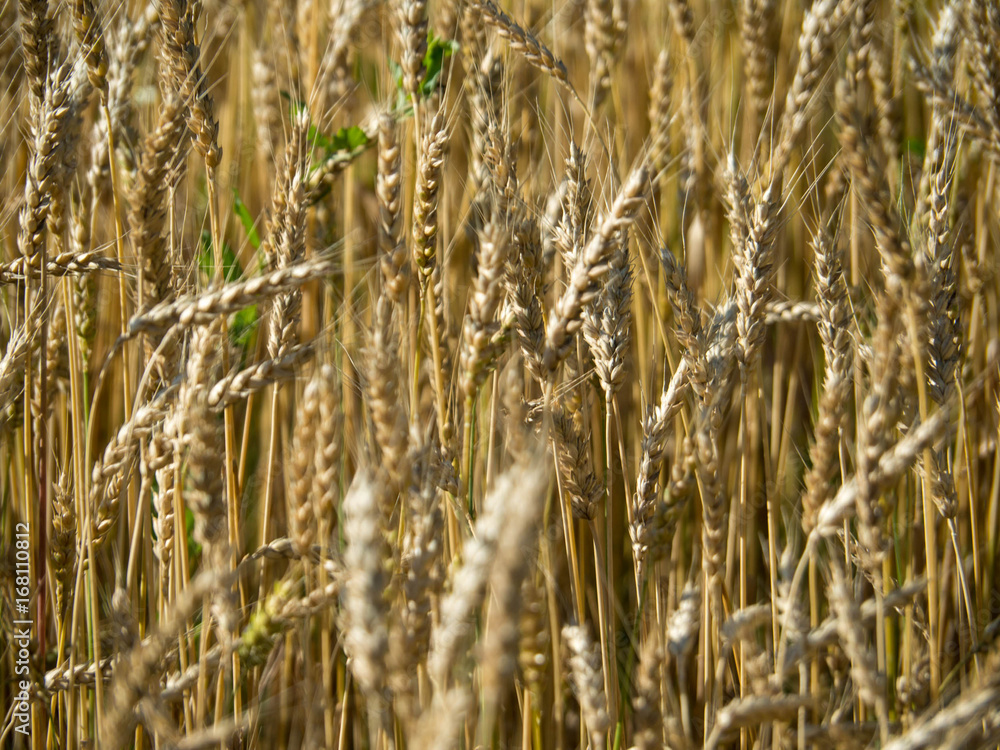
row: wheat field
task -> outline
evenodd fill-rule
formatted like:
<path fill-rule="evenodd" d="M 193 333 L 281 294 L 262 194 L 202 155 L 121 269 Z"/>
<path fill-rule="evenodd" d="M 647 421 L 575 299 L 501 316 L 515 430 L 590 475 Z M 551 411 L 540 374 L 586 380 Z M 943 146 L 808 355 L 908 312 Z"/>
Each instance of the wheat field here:
<path fill-rule="evenodd" d="M 15 748 L 352 748 L 378 750 L 1000 747 L 1000 389 L 1000 5 L 992 0 L 141 0 L 0 0 L 0 603 L 0 746 Z"/>

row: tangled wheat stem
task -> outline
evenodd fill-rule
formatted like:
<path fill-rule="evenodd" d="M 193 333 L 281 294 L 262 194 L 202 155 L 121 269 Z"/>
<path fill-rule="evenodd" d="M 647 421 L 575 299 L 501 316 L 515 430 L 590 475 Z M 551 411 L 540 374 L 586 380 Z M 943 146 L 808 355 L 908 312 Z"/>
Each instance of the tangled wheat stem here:
<path fill-rule="evenodd" d="M 862 62 L 902 43 L 876 31 L 872 20 L 906 21 L 886 0 L 823 0 L 762 36 L 745 21 L 744 38 L 780 53 L 764 61 L 713 3 L 690 0 L 580 0 L 581 13 L 545 11 L 547 0 L 492 1 L 523 16 L 485 18 L 480 0 L 393 0 L 408 9 L 410 93 L 422 87 L 427 22 L 447 30 L 467 7 L 439 89 L 415 102 L 419 119 L 355 167 L 352 193 L 338 193 L 346 149 L 303 159 L 301 221 L 266 225 L 300 226 L 304 259 L 218 287 L 219 252 L 228 240 L 244 262 L 254 254 L 238 221 L 227 219 L 229 174 L 254 222 L 277 215 L 285 177 L 269 154 L 289 143 L 281 91 L 316 90 L 315 136 L 400 103 L 386 70 L 387 13 L 367 0 L 268 5 L 266 19 L 196 0 L 151 0 L 148 19 L 130 2 L 108 25 L 107 103 L 88 116 L 88 69 L 102 75 L 95 45 L 66 46 L 66 20 L 51 0 L 22 0 L 22 68 L 0 72 L 20 119 L 35 121 L 32 100 L 61 67 L 79 106 L 80 134 L 54 152 L 16 126 L 0 127 L 0 150 L 66 161 L 48 182 L 7 202 L 52 213 L 24 257 L 0 264 L 11 313 L 0 325 L 0 428 L 17 447 L 7 477 L 15 519 L 37 521 L 40 497 L 49 504 L 47 638 L 59 659 L 33 709 L 34 732 L 72 747 L 97 730 L 93 742 L 191 747 L 228 741 L 279 746 L 299 741 L 431 749 L 474 743 L 628 748 L 864 744 L 922 747 L 988 743 L 1000 657 L 975 613 L 994 579 L 996 545 L 987 544 L 996 453 L 995 376 L 973 395 L 995 337 L 998 278 L 990 272 L 993 175 L 980 158 L 1000 67 L 986 30 L 970 46 L 955 27 L 947 54 L 921 43 L 927 24 L 910 30 L 923 68 L 885 88 Z M 442 173 L 433 257 L 444 270 L 422 294 L 403 277 L 414 245 L 415 190 L 433 114 L 443 106 L 454 142 Z M 190 397 L 187 338 L 224 318 L 242 330 L 248 305 L 286 310 L 273 353 L 259 330 L 230 338 L 232 369 L 213 368 Z M 898 124 L 929 143 L 920 179 L 900 179 L 879 121 L 908 81 L 935 94 Z M 639 282 L 628 321 L 622 226 L 604 226 L 630 169 L 647 155 L 656 199 L 639 201 L 627 253 Z M 489 530 L 490 491 L 515 466 L 503 513 L 523 507 L 525 457 L 550 450 L 534 519 L 516 536 L 510 514 Z M 751 257 L 758 190 L 781 171 L 803 211 L 778 211 L 772 256 Z M 857 291 L 802 240 L 819 220 L 834 232 L 844 213 Z M 485 312 L 481 234 L 494 221 L 509 244 L 498 308 Z M 250 552 L 241 562 L 219 562 L 209 546 L 185 544 L 186 511 L 219 521 L 213 544 L 234 536 Z M 849 119 L 825 122 L 845 40 L 848 74 L 863 90 Z M 733 192 L 746 216 L 726 212 L 712 188 L 732 149 L 753 181 Z M 561 58 L 614 152 L 610 164 L 555 67 Z M 773 69 L 773 118 L 746 108 L 747 79 Z M 926 289 L 865 284 L 881 253 L 887 273 L 926 274 Z M 253 76 L 265 94 L 252 96 L 231 63 L 253 48 L 271 68 Z M 611 67 L 656 106 L 620 98 L 597 104 Z M 371 476 L 380 502 L 360 508 L 341 491 L 358 475 Z M 207 89 L 212 86 L 225 144 L 248 146 L 217 163 Z M 192 607 L 183 596 L 213 567 L 224 572 Z M 71 0 L 85 38 L 99 1 Z M 929 146 L 944 128 L 957 132 L 953 160 Z M 937 565 L 933 646 L 925 580 Z M 326 28 L 341 36 L 318 66 L 316 41 Z M 839 152 L 803 134 L 825 129 L 843 135 Z M 941 656 L 938 702 L 930 702 L 930 655 Z M 957 0 L 945 0 L 942 14 L 982 20 Z M 666 243 L 675 244 L 658 273 L 645 256 Z M 216 452 L 193 461 L 192 447 L 211 432 Z M 242 432 L 223 450 L 226 407 Z M 258 547 L 260 512 L 268 491 L 267 546 Z M 703 45 L 713 37 L 737 55 L 730 63 Z M 321 386 L 330 392 L 328 410 L 304 402 Z M 918 527 L 930 507 L 938 551 Z M 126 279 L 128 330 L 121 331 L 121 276 Z M 293 299 L 304 284 L 300 344 Z M 172 31 L 140 41 L 171 14 Z M 939 55 L 969 60 L 956 76 Z M 451 65 L 464 67 L 467 86 L 447 77 Z M 232 515 L 232 489 L 251 522 Z M 267 168 L 245 171 L 252 150 Z M 138 161 L 124 141 L 146 143 Z M 928 381 L 922 410 L 917 366 Z M 314 382 L 322 367 L 345 375 Z M 733 122 L 718 128 L 718 104 Z M 153 43 L 157 56 L 128 51 Z M 172 110 L 152 124 L 151 108 Z"/>
<path fill-rule="evenodd" d="M 125 267 L 124 230 L 120 197 L 120 187 L 115 150 L 114 126 L 107 96 L 102 92 L 101 101 L 104 117 L 107 124 L 107 136 L 111 178 L 115 236 L 116 259 L 120 267 Z M 93 537 L 88 528 L 85 534 L 88 564 L 86 573 L 89 585 L 89 594 L 91 605 L 88 609 L 90 627 L 97 633 L 100 618 L 96 604 L 99 600 L 95 572 L 97 561 Z M 122 373 L 125 415 L 127 420 L 131 420 L 133 409 L 133 396 L 130 384 L 130 360 L 127 346 L 122 346 Z M 118 283 L 121 331 L 123 335 L 127 332 L 128 320 L 128 294 L 124 274 L 118 274 Z M 103 682 L 98 681 L 95 691 L 98 715 L 103 715 L 105 702 Z M 100 646 L 94 638 L 94 657 L 98 664 L 101 658 Z M 73 632 L 78 628 L 78 611 L 74 605 Z M 89 450 L 90 439 L 86 442 Z M 100 726 L 97 731 L 100 737 Z"/>

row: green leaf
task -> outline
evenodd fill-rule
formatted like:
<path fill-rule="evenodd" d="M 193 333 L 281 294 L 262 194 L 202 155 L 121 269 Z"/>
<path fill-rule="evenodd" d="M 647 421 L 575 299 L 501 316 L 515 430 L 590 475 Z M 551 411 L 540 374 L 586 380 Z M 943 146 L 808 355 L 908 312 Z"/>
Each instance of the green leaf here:
<path fill-rule="evenodd" d="M 200 555 L 202 548 L 201 544 L 195 541 L 193 531 L 194 531 L 195 521 L 193 513 L 190 509 L 185 508 L 185 527 L 189 558 L 194 558 Z"/>
<path fill-rule="evenodd" d="M 359 148 L 363 148 L 369 144 L 369 139 L 363 130 L 357 126 L 353 126 L 349 128 L 340 128 L 329 141 L 330 145 L 326 149 L 330 151 L 353 151 Z"/>
<path fill-rule="evenodd" d="M 246 232 L 249 241 L 255 250 L 259 249 L 261 241 L 253 219 L 248 208 L 241 199 L 237 190 L 234 187 L 234 208 Z"/>
<path fill-rule="evenodd" d="M 368 146 L 370 142 L 364 131 L 359 126 L 353 126 L 349 128 L 341 128 L 331 137 L 324 134 L 317 129 L 315 125 L 311 124 L 307 136 L 309 143 L 327 152 L 327 156 L 344 151 L 353 151 Z"/>
<path fill-rule="evenodd" d="M 208 231 L 201 231 L 201 242 L 202 250 L 200 260 L 200 268 L 210 280 L 215 278 L 215 255 L 211 235 Z M 243 278 L 243 270 L 235 254 L 228 243 L 223 243 L 222 255 L 225 283 L 231 283 Z"/>
<path fill-rule="evenodd" d="M 351 149 L 352 150 L 364 147 L 370 144 L 369 138 L 362 128 L 358 126 L 353 126 L 347 129 L 346 134 L 347 141 Z"/>
<path fill-rule="evenodd" d="M 427 49 L 424 59 L 424 64 L 426 71 L 425 77 L 421 84 L 421 92 L 424 97 L 432 95 L 438 86 L 443 68 L 444 60 L 460 49 L 457 41 L 438 38 L 433 32 L 429 30 L 428 35 Z"/>
<path fill-rule="evenodd" d="M 924 159 L 926 152 L 926 141 L 918 138 L 907 138 L 904 145 L 906 152 L 915 156 L 920 159 Z"/>
<path fill-rule="evenodd" d="M 310 124 L 307 136 L 307 139 L 310 144 L 328 151 L 337 150 L 329 138 L 319 131 L 314 124 Z"/>

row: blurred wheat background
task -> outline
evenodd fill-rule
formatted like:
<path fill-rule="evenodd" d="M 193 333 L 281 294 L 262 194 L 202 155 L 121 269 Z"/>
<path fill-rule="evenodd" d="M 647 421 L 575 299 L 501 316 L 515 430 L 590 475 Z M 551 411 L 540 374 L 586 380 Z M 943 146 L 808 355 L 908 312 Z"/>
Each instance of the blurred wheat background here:
<path fill-rule="evenodd" d="M 955 748 L 1000 746 L 1000 461 L 998 457 L 1000 6 L 993 0 L 296 0 L 0 0 L 0 584 L 3 606 L 0 746 L 19 748 L 557 748 Z M 30 525 L 30 734 L 14 712 L 22 676 L 15 639 L 16 530 Z"/>

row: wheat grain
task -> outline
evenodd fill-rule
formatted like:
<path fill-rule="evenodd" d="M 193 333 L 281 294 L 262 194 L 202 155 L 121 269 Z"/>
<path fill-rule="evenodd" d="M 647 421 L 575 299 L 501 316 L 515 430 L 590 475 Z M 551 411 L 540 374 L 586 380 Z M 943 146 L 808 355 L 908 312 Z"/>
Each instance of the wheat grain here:
<path fill-rule="evenodd" d="M 462 347 L 460 355 L 460 386 L 468 405 L 490 372 L 495 361 L 502 351 L 501 323 L 494 319 L 501 300 L 501 290 L 507 258 L 507 239 L 499 225 L 490 222 L 480 233 L 477 274 L 473 281 L 468 312 L 464 319 Z"/>
<path fill-rule="evenodd" d="M 420 148 L 413 208 L 413 261 L 420 274 L 421 289 L 425 288 L 430 277 L 437 265 L 438 199 L 443 162 L 443 154 L 448 134 L 443 113 L 439 111 L 431 122 Z"/>
<path fill-rule="evenodd" d="M 402 370 L 392 313 L 392 305 L 387 295 L 382 295 L 377 303 L 367 356 L 367 395 L 375 430 L 375 441 L 381 452 L 381 465 L 385 473 L 384 481 L 395 491 L 405 488 L 408 482 L 408 448 L 409 438 L 405 411 L 402 407 L 400 381 Z"/>
<path fill-rule="evenodd" d="M 580 704 L 592 747 L 597 748 L 605 745 L 605 736 L 611 724 L 607 711 L 607 698 L 604 692 L 604 683 L 602 678 L 600 661 L 596 654 L 590 634 L 584 627 L 568 625 L 563 627 L 562 636 L 567 645 L 569 666 L 575 693 Z"/>
<path fill-rule="evenodd" d="M 406 249 L 402 234 L 402 223 L 403 219 L 401 202 L 402 182 L 402 162 L 400 145 L 397 140 L 396 123 L 390 115 L 384 114 L 379 118 L 378 173 L 376 190 L 379 202 L 379 245 L 381 273 L 390 299 L 398 304 L 404 299 L 408 280 L 408 267 L 406 263 Z"/>
<path fill-rule="evenodd" d="M 476 6 L 486 23 L 496 30 L 498 34 L 509 42 L 514 50 L 523 55 L 527 62 L 547 74 L 567 88 L 571 88 L 566 67 L 561 60 L 557 59 L 547 47 L 539 41 L 535 35 L 523 28 L 490 0 L 476 0 Z"/>
<path fill-rule="evenodd" d="M 184 328 L 208 323 L 219 317 L 237 312 L 246 307 L 263 302 L 277 295 L 298 289 L 305 284 L 333 273 L 338 267 L 338 262 L 327 254 L 311 260 L 301 261 L 256 277 L 232 284 L 198 295 L 192 295 L 157 305 L 149 310 L 134 317 L 129 323 L 128 334 L 130 338 L 141 334 L 162 335 L 176 326 Z"/>
<path fill-rule="evenodd" d="M 354 675 L 366 692 L 376 694 L 383 689 L 384 677 L 382 666 L 388 646 L 386 586 L 388 582 L 383 567 L 385 556 L 378 496 L 379 490 L 370 478 L 360 473 L 355 479 L 345 498 L 345 533 L 350 541 L 345 556 L 345 648 L 352 658 Z"/>
<path fill-rule="evenodd" d="M 546 371 L 551 374 L 568 355 L 572 337 L 582 324 L 581 317 L 584 306 L 594 298 L 598 291 L 598 284 L 608 271 L 607 260 L 613 249 L 612 240 L 615 235 L 627 229 L 634 220 L 647 187 L 648 173 L 644 165 L 634 169 L 620 191 L 609 211 L 602 219 L 598 230 L 583 249 L 571 272 L 567 288 L 560 298 L 551 316 L 547 331 L 542 363 Z"/>

